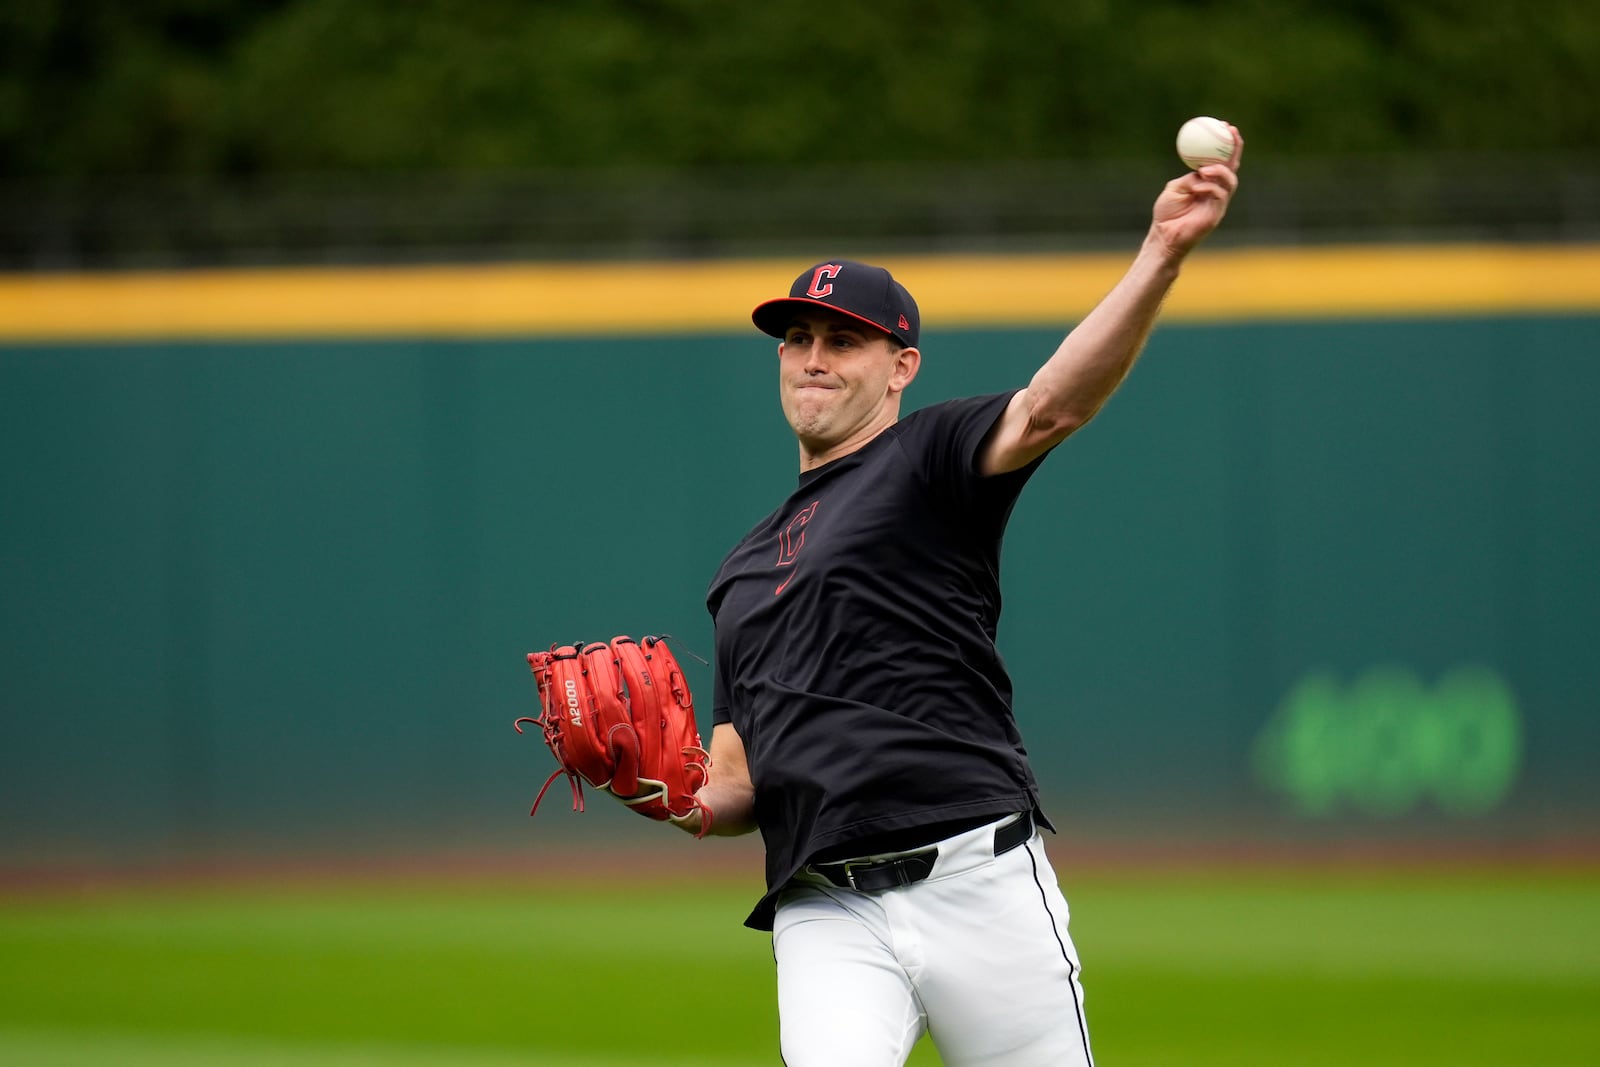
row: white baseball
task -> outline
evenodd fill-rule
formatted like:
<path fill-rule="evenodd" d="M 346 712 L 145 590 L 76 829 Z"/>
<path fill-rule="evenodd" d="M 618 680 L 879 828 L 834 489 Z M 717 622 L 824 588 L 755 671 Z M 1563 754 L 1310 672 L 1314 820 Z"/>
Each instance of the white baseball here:
<path fill-rule="evenodd" d="M 1237 147 L 1228 124 L 1222 120 L 1210 117 L 1195 117 L 1184 123 L 1178 133 L 1176 140 L 1177 154 L 1193 170 L 1209 164 L 1225 163 L 1231 160 Z"/>

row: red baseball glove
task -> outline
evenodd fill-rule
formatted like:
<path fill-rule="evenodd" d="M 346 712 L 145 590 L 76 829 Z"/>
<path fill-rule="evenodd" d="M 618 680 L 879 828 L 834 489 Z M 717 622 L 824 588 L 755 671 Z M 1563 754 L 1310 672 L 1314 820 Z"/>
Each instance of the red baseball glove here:
<path fill-rule="evenodd" d="M 707 781 L 709 756 L 701 744 L 688 683 L 677 661 L 662 639 L 648 636 L 638 642 L 621 635 L 608 642 L 552 646 L 548 652 L 529 652 L 527 659 L 535 677 L 542 715 L 517 719 L 514 725 L 520 734 L 524 723 L 537 723 L 559 766 L 544 783 L 529 813 L 534 814 L 553 780 L 565 774 L 573 788 L 574 810 L 584 810 L 581 781 L 612 795 L 634 810 L 654 820 L 680 822 L 700 811 L 699 837 L 710 830 L 712 814 L 694 795 Z"/>

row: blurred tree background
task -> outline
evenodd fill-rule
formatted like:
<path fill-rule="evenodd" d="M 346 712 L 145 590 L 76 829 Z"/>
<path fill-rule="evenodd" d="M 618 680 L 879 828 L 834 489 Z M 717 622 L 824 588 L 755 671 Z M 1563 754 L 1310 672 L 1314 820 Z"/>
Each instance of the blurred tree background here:
<path fill-rule="evenodd" d="M 1518 6 L 1484 0 L 1159 0 L 1131 5 L 1101 0 L 896 0 L 824 7 L 790 0 L 585 0 L 581 2 L 313 0 L 13 0 L 0 9 L 0 265 L 14 267 L 193 261 L 533 254 L 705 254 L 778 241 L 796 226 L 824 224 L 887 242 L 1092 244 L 1097 234 L 1124 231 L 1174 165 L 1170 137 L 1191 114 L 1220 114 L 1246 131 L 1258 207 L 1234 227 L 1250 240 L 1393 235 L 1589 238 L 1595 232 L 1600 124 L 1600 8 L 1590 0 L 1547 0 Z M 834 210 L 809 209 L 827 188 Z"/>

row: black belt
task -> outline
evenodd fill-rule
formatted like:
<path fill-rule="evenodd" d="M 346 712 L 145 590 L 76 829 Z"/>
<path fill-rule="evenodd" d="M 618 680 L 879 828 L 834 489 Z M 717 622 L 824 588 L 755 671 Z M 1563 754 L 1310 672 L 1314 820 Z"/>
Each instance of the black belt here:
<path fill-rule="evenodd" d="M 925 879 L 931 874 L 938 855 L 938 847 L 930 847 L 889 858 L 873 860 L 847 860 L 809 865 L 808 869 L 838 887 L 871 893 L 909 885 Z M 994 855 L 1000 856 L 1022 845 L 1032 837 L 1034 828 L 1031 812 L 1025 812 L 1013 821 L 997 829 L 994 835 Z"/>

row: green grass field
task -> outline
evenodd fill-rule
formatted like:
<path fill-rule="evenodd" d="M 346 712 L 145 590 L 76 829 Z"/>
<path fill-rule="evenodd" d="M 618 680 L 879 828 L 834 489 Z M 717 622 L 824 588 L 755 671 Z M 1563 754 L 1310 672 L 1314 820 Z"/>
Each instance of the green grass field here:
<path fill-rule="evenodd" d="M 0 1062 L 9 1065 L 188 1065 L 633 1067 L 778 1063 L 769 939 L 739 926 L 752 897 L 749 882 L 670 881 L 626 892 L 590 882 L 479 885 L 308 886 L 304 883 L 182 890 L 102 890 L 86 894 L 0 898 Z M 1600 1061 L 1600 873 L 1144 872 L 1064 877 L 1081 954 L 1096 1058 L 1103 1067 L 1202 1065 L 1589 1065 Z M 922 1067 L 940 1062 L 926 1041 L 911 1060 Z"/>

